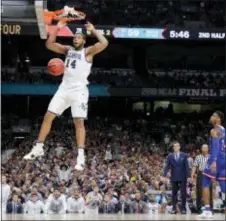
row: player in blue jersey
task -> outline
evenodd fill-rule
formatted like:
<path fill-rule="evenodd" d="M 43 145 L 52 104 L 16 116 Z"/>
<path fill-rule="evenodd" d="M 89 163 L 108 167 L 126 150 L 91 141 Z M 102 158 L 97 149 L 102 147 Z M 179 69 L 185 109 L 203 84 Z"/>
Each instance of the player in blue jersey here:
<path fill-rule="evenodd" d="M 205 206 L 205 209 L 201 215 L 198 216 L 201 218 L 212 218 L 212 212 L 210 208 L 209 197 L 209 187 L 211 183 L 212 179 L 216 179 L 219 182 L 221 190 L 224 194 L 226 191 L 226 169 L 225 171 L 226 163 L 226 159 L 225 136 L 225 129 L 222 125 L 224 115 L 221 111 L 217 111 L 215 112 L 214 112 L 210 119 L 210 123 L 213 125 L 213 129 L 210 132 L 209 145 L 210 149 L 210 153 L 209 158 L 208 158 L 206 167 L 203 173 L 203 198 Z"/>

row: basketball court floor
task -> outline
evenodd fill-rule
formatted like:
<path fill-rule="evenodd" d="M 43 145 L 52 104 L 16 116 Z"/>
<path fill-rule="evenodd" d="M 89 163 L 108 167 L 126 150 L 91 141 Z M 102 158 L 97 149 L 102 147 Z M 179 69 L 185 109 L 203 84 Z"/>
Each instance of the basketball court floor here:
<path fill-rule="evenodd" d="M 121 214 L 112 215 L 108 214 L 90 215 L 80 214 L 52 214 L 54 215 L 46 214 L 35 215 L 27 214 L 2 214 L 2 220 L 198 220 L 197 215 L 184 215 L 176 214 L 178 215 L 163 214 L 159 214 L 155 215 L 151 214 L 140 215 L 136 214 L 131 214 L 127 215 Z M 215 214 L 213 220 L 225 220 L 225 214 Z"/>

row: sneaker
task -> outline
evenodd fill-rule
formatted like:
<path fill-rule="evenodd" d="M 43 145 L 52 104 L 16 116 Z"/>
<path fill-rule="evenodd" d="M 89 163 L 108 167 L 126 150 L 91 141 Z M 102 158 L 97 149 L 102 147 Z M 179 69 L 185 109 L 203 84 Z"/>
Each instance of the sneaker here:
<path fill-rule="evenodd" d="M 43 148 L 44 144 L 42 143 L 36 143 L 33 147 L 31 151 L 26 155 L 23 157 L 23 159 L 28 160 L 33 160 L 37 157 L 42 156 L 44 155 L 44 151 Z"/>
<path fill-rule="evenodd" d="M 66 21 L 81 20 L 86 18 L 86 14 L 82 12 L 77 10 L 73 7 L 71 7 L 65 6 L 63 10 L 63 13 L 60 15 L 58 16 L 62 18 L 68 18 L 64 21 L 68 22 Z"/>
<path fill-rule="evenodd" d="M 75 170 L 79 170 L 80 171 L 84 170 L 85 164 L 85 157 L 84 156 L 80 156 L 78 155 L 77 159 L 77 163 L 75 167 Z"/>
<path fill-rule="evenodd" d="M 170 214 L 177 214 L 177 211 L 173 209 L 174 210 L 170 211 Z"/>
<path fill-rule="evenodd" d="M 75 7 L 71 7 L 65 6 L 64 9 L 64 13 L 60 16 L 64 17 L 69 16 L 69 17 L 78 16 L 79 14 L 80 13 L 73 8 Z"/>
<path fill-rule="evenodd" d="M 70 13 L 74 12 L 74 8 L 72 7 L 64 6 L 64 14 L 67 15 Z"/>
<path fill-rule="evenodd" d="M 198 218 L 201 219 L 213 219 L 213 215 L 211 211 L 203 211 L 199 216 L 198 214 Z"/>

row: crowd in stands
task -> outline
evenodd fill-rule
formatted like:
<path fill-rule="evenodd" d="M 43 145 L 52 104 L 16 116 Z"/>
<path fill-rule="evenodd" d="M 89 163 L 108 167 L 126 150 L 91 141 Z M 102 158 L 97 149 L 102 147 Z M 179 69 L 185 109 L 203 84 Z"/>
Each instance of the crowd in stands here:
<path fill-rule="evenodd" d="M 219 0 L 203 1 L 204 0 L 196 1 L 177 1 L 141 0 L 134 0 L 112 1 L 102 0 L 96 1 L 92 0 L 84 1 L 76 1 L 76 3 L 66 0 L 61 0 L 59 1 L 48 1 L 48 10 L 56 10 L 65 6 L 65 5 L 74 6 L 78 9 L 82 9 L 88 16 L 89 20 L 96 24 L 103 25 L 146 26 L 163 26 L 167 25 L 174 26 L 185 26 L 192 22 L 192 25 L 198 27 L 225 27 L 225 18 L 224 1 Z"/>
<path fill-rule="evenodd" d="M 144 82 L 139 75 L 137 75 L 133 69 L 115 69 L 93 68 L 88 80 L 89 80 L 91 84 L 100 84 L 109 85 L 115 87 L 141 87 L 145 86 L 159 88 L 185 88 L 183 87 L 198 88 L 221 89 L 225 87 L 225 73 L 219 71 L 213 72 L 197 71 L 179 70 L 163 71 L 153 70 L 149 71 L 149 81 Z M 6 68 L 2 69 L 2 82 L 11 83 L 18 83 L 41 84 L 46 83 L 55 84 L 61 82 L 61 77 L 54 77 L 49 74 L 47 74 L 47 70 L 43 67 L 32 67 L 29 72 L 19 72 L 14 68 Z"/>
<path fill-rule="evenodd" d="M 166 87 L 175 88 L 203 88 L 216 89 L 220 89 L 225 88 L 226 81 L 225 77 L 225 73 L 217 71 L 215 72 L 196 71 L 178 70 L 174 70 L 172 71 L 162 72 L 154 71 L 150 71 L 149 80 L 150 78 L 149 86 L 164 88 Z"/>
<path fill-rule="evenodd" d="M 34 138 L 27 135 L 26 139 L 20 141 L 11 139 L 11 145 L 15 150 L 2 166 L 2 199 L 3 210 L 7 213 L 21 213 L 38 214 L 42 213 L 53 214 L 76 213 L 94 214 L 103 213 L 148 213 L 152 214 L 167 213 L 171 212 L 171 186 L 168 173 L 167 180 L 162 180 L 162 172 L 166 156 L 170 150 L 172 142 L 176 139 L 180 141 L 183 150 L 189 154 L 189 167 L 192 167 L 194 157 L 198 154 L 200 145 L 207 141 L 208 129 L 205 125 L 206 114 L 200 115 L 196 113 L 176 115 L 172 118 L 167 117 L 167 112 L 163 119 L 161 111 L 155 121 L 149 122 L 143 119 L 91 118 L 87 123 L 86 160 L 86 168 L 82 173 L 74 170 L 77 152 L 74 140 L 74 132 L 72 120 L 62 117 L 54 121 L 53 130 L 48 137 L 45 146 L 45 156 L 30 162 L 21 159 L 31 149 Z M 187 212 L 195 212 L 195 186 L 191 185 L 188 178 L 187 189 Z M 218 184 L 214 184 L 214 191 L 215 209 L 222 205 Z M 154 122 L 157 129 L 161 128 L 159 141 L 148 129 L 151 124 L 153 128 Z M 36 120 L 34 124 L 39 127 L 41 120 Z M 7 120 L 7 116 L 2 119 Z"/>

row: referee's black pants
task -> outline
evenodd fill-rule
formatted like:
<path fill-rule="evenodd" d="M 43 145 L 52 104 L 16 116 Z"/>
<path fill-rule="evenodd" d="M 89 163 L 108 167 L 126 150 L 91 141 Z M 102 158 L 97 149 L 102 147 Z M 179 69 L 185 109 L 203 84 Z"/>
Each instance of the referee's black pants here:
<path fill-rule="evenodd" d="M 197 211 L 200 212 L 201 212 L 201 209 L 203 205 L 202 200 L 202 191 L 203 187 L 202 189 L 203 172 L 199 171 L 197 176 L 196 187 L 196 201 Z M 212 188 L 212 183 L 210 186 L 210 207 L 213 208 L 213 199 L 212 195 L 213 197 Z"/>

